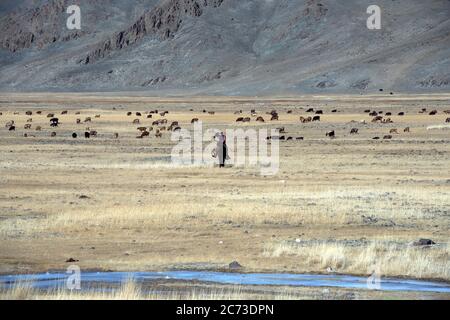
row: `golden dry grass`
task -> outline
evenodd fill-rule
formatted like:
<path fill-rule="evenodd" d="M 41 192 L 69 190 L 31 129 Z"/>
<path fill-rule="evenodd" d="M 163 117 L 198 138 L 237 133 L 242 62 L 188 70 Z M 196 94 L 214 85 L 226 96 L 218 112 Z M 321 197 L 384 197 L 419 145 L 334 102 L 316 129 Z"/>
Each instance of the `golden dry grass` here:
<path fill-rule="evenodd" d="M 423 248 L 387 242 L 375 241 L 365 245 L 357 246 L 331 243 L 308 243 L 302 244 L 300 240 L 299 244 L 295 242 L 285 243 L 271 243 L 267 245 L 265 255 L 277 259 L 286 255 L 297 257 L 301 263 L 307 266 L 315 266 L 320 269 L 325 269 L 329 267 L 335 271 L 341 273 L 357 274 L 362 272 L 369 275 L 374 269 L 382 275 L 387 275 L 401 277 L 428 278 L 450 279 L 450 251 L 448 245 Z"/>
<path fill-rule="evenodd" d="M 441 124 L 446 120 L 442 110 L 450 109 L 447 96 L 358 99 L 349 97 L 313 98 L 303 101 L 292 99 L 257 102 L 253 101 L 212 98 L 205 105 L 199 98 L 165 100 L 137 98 L 71 96 L 66 101 L 63 96 L 13 95 L 2 98 L 0 121 L 0 272 L 5 273 L 34 272 L 66 268 L 65 260 L 74 256 L 82 269 L 129 270 L 156 270 L 170 268 L 221 268 L 236 259 L 249 271 L 325 272 L 329 266 L 343 273 L 367 274 L 373 262 L 382 265 L 382 275 L 449 280 L 450 178 L 450 138 L 446 130 L 427 130 L 428 126 Z M 126 117 L 126 111 L 146 111 L 156 109 L 169 110 L 168 119 L 181 121 L 181 127 L 190 128 L 190 118 L 201 118 L 207 128 L 258 127 L 286 127 L 287 136 L 305 136 L 305 141 L 284 142 L 280 144 L 280 172 L 275 176 L 261 176 L 257 167 L 219 169 L 210 167 L 176 166 L 170 162 L 171 142 L 167 133 L 160 139 L 136 139 L 136 125 L 130 124 L 136 116 Z M 262 114 L 272 109 L 280 110 L 280 121 L 276 123 L 236 125 L 234 111 L 242 108 L 245 114 L 254 108 Z M 393 112 L 394 125 L 349 123 L 352 120 L 371 120 L 363 111 L 367 108 Z M 325 111 L 321 123 L 299 124 L 298 117 L 305 114 L 306 104 Z M 23 113 L 28 109 L 44 111 L 42 116 L 33 115 L 32 126 L 43 125 L 42 132 L 30 131 L 36 138 L 22 138 L 27 117 Z M 56 129 L 49 129 L 46 112 L 68 109 L 69 115 L 58 115 L 63 125 Z M 421 250 L 407 245 L 418 238 L 430 238 L 439 243 L 438 247 Z M 99 137 L 88 140 L 70 138 L 72 132 L 82 133 L 86 126 L 99 131 Z M 391 128 L 398 128 L 400 133 L 391 141 L 374 141 L 371 137 L 387 134 Z M 436 117 L 416 113 L 423 106 L 440 110 Z M 14 119 L 17 124 L 17 133 L 8 132 L 3 124 Z M 93 123 L 77 125 L 74 119 L 92 116 Z M 334 128 L 339 136 L 334 140 L 327 139 L 323 133 Z M 358 127 L 361 133 L 355 137 L 348 133 L 352 127 Z M 216 115 L 204 115 L 201 109 L 216 110 Z M 405 117 L 394 116 L 399 111 L 408 111 Z M 343 240 L 354 240 L 358 246 L 350 246 Z M 120 132 L 119 140 L 112 139 L 113 132 Z M 402 133 L 405 126 L 411 127 L 411 133 Z M 148 127 L 153 119 L 141 119 Z M 299 247 L 296 238 L 309 245 Z M 329 112 L 334 107 L 340 110 L 336 115 Z M 51 131 L 58 132 L 55 138 L 48 137 Z"/>

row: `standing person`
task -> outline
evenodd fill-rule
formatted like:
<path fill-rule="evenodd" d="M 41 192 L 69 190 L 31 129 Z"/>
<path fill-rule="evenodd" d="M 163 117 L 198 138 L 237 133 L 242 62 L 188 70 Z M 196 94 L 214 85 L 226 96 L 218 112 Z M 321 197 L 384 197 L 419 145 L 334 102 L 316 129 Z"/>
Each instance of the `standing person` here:
<path fill-rule="evenodd" d="M 220 132 L 217 137 L 218 137 L 217 147 L 216 152 L 218 156 L 219 160 L 219 167 L 225 167 L 225 162 L 227 158 L 227 154 L 226 137 L 224 133 L 225 132 Z"/>

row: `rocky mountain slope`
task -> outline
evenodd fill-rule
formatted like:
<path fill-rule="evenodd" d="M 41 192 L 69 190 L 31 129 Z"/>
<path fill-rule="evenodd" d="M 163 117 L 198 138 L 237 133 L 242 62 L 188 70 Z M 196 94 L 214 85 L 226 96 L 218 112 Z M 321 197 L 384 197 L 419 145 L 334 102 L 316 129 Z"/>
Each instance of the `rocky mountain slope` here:
<path fill-rule="evenodd" d="M 376 2 L 382 9 L 382 30 L 367 30 L 367 7 L 373 3 L 368 0 L 133 0 L 47 0 L 3 0 L 0 5 L 0 91 L 121 91 L 140 90 L 160 94 L 183 92 L 198 94 L 221 94 L 244 95 L 306 93 L 366 93 L 378 91 L 427 92 L 450 91 L 450 0 L 380 0 Z M 66 8 L 72 4 L 79 4 L 83 20 L 81 30 L 67 30 L 66 25 Z"/>

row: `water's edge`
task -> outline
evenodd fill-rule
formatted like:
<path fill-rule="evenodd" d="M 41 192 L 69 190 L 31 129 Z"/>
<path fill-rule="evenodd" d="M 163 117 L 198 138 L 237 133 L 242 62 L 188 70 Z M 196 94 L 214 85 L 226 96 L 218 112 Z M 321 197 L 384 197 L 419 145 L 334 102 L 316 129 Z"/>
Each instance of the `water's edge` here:
<path fill-rule="evenodd" d="M 239 285 L 259 285 L 282 286 L 313 287 L 331 287 L 366 290 L 373 289 L 384 291 L 408 291 L 423 292 L 450 293 L 450 284 L 419 280 L 413 280 L 394 278 L 371 278 L 347 275 L 296 274 L 282 273 L 244 273 L 201 271 L 163 271 L 159 272 L 84 272 L 80 274 L 82 288 L 94 288 L 100 285 L 119 285 L 132 278 L 136 283 L 146 284 L 162 280 L 195 281 L 211 283 Z M 34 287 L 40 289 L 57 289 L 66 286 L 67 281 L 73 274 L 61 272 L 18 275 L 0 275 L 0 288 L 8 288 L 13 287 L 15 283 L 29 283 Z"/>

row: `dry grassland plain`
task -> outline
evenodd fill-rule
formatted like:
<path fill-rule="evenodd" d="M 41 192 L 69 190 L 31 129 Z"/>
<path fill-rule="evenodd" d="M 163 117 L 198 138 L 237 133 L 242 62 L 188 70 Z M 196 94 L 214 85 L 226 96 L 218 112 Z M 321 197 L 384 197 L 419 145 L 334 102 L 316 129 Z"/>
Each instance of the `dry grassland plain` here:
<path fill-rule="evenodd" d="M 142 271 L 174 269 L 226 270 L 230 262 L 236 260 L 243 266 L 242 272 L 338 273 L 368 275 L 377 265 L 382 276 L 427 279 L 450 282 L 450 128 L 446 127 L 444 110 L 450 110 L 450 95 L 338 96 L 247 98 L 195 97 L 177 98 L 155 98 L 129 95 L 33 94 L 1 94 L 0 100 L 0 270 L 3 274 L 41 272 L 66 269 L 68 258 L 75 258 L 82 270 Z M 137 127 L 150 126 L 160 115 L 147 119 L 144 113 L 155 109 L 169 112 L 165 117 L 170 121 L 179 121 L 182 128 L 192 129 L 191 118 L 200 118 L 205 128 L 284 128 L 293 141 L 280 141 L 280 169 L 276 176 L 262 176 L 258 167 L 202 167 L 173 165 L 170 155 L 174 143 L 166 131 L 160 140 L 153 135 L 137 140 Z M 393 124 L 372 123 L 366 109 L 392 113 Z M 247 124 L 237 124 L 235 110 L 243 110 L 242 116 L 250 116 L 251 108 L 266 119 L 265 123 L 257 123 L 254 118 Z M 301 123 L 298 117 L 310 115 L 307 108 L 322 109 L 321 122 Z M 430 238 L 438 244 L 427 248 L 410 245 L 420 238 Z M 61 123 L 56 129 L 49 126 L 48 113 L 54 113 Z M 98 131 L 98 137 L 84 139 L 85 127 Z M 399 130 L 390 140 L 372 140 L 376 136 L 382 138 L 394 128 Z M 278 121 L 271 121 L 266 112 L 276 109 L 280 116 Z M 13 119 L 16 124 L 16 131 L 8 131 L 4 124 Z M 77 124 L 75 119 L 91 117 L 93 122 Z M 284 298 L 296 295 L 292 288 L 280 294 Z M 324 133 L 335 129 L 336 139 L 329 139 Z M 351 128 L 359 128 L 359 135 L 350 135 Z M 257 288 L 247 296 L 259 297 Z M 23 129 L 30 117 L 31 129 Z M 323 297 L 310 292 L 305 297 Z M 136 111 L 143 112 L 142 118 L 134 116 Z M 131 124 L 136 118 L 140 119 L 140 125 Z M 439 112 L 433 116 L 427 113 L 435 109 Z M 242 291 L 224 286 L 223 290 Z M 27 292 L 27 288 L 17 288 L 18 292 Z M 77 139 L 72 138 L 73 131 L 79 135 Z M 342 290 L 333 297 L 342 297 Z M 204 109 L 216 114 L 203 113 Z"/>

